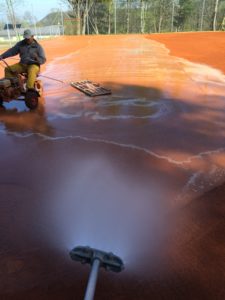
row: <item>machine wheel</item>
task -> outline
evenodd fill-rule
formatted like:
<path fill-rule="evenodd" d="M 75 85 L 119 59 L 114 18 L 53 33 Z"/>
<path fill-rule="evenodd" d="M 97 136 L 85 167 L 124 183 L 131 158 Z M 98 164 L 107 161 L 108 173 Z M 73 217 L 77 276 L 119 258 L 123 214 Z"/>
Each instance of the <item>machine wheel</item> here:
<path fill-rule="evenodd" d="M 36 80 L 35 83 L 35 88 L 39 94 L 40 96 L 41 97 L 43 93 L 43 85 L 41 80 Z"/>
<path fill-rule="evenodd" d="M 38 99 L 39 97 L 38 93 L 34 90 L 29 90 L 26 92 L 25 99 L 25 103 L 28 108 L 32 110 L 36 109 L 38 106 Z"/>

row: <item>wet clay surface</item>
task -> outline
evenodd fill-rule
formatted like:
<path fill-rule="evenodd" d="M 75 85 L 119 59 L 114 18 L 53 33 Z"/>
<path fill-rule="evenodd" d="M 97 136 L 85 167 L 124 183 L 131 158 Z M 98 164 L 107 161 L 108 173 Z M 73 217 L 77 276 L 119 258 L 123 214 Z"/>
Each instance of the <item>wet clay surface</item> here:
<path fill-rule="evenodd" d="M 204 60 L 205 65 L 190 62 L 180 57 L 172 56 L 163 44 L 140 35 L 114 36 L 63 37 L 43 43 L 49 59 L 41 74 L 67 82 L 63 84 L 43 78 L 45 90 L 39 109 L 34 112 L 27 111 L 23 102 L 12 102 L 6 105 L 6 111 L 0 115 L 1 168 L 0 181 L 0 234 L 1 238 L 0 279 L 0 293 L 2 299 L 82 299 L 90 268 L 78 264 L 70 260 L 68 251 L 76 245 L 87 245 L 116 253 L 123 259 L 126 268 L 120 275 L 101 271 L 96 292 L 96 299 L 225 299 L 224 279 L 225 245 L 224 231 L 225 219 L 224 186 L 218 187 L 225 182 L 225 162 L 224 149 L 225 77 L 221 70 L 214 69 L 210 61 Z M 90 98 L 70 86 L 68 82 L 86 79 L 95 81 L 112 90 L 112 95 L 95 98 Z M 218 56 L 225 51 L 222 47 L 218 49 Z"/>
<path fill-rule="evenodd" d="M 164 44 L 170 51 L 170 54 L 176 56 L 184 58 L 190 61 L 209 65 L 214 67 L 220 70 L 225 74 L 225 62 L 224 58 L 225 40 L 225 32 L 202 32 L 190 33 L 185 33 L 163 34 L 152 34 L 146 37 Z"/>

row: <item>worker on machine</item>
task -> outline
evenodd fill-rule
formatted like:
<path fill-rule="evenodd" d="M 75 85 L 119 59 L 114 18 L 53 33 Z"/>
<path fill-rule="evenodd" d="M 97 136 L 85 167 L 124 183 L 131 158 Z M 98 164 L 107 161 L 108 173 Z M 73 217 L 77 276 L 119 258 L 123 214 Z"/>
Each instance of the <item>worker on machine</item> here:
<path fill-rule="evenodd" d="M 27 73 L 27 82 L 26 86 L 27 90 L 33 90 L 34 88 L 35 81 L 40 70 L 40 66 L 46 62 L 45 52 L 41 45 L 34 39 L 34 35 L 30 29 L 26 29 L 23 34 L 24 39 L 11 48 L 7 50 L 7 51 L 0 55 L 0 60 L 8 58 L 19 54 L 20 58 L 20 62 L 5 68 L 5 78 L 10 78 L 17 77 L 17 74 Z"/>

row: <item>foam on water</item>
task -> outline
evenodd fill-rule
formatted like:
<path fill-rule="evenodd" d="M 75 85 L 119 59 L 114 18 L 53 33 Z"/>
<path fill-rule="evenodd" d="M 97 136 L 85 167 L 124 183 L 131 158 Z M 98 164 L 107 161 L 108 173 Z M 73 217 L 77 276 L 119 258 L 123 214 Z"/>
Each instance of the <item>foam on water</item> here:
<path fill-rule="evenodd" d="M 84 141 L 88 143 L 100 143 L 125 148 L 129 151 L 134 151 L 133 150 L 147 154 L 158 159 L 164 160 L 178 167 L 182 168 L 186 172 L 191 172 L 192 167 L 196 161 L 202 161 L 207 166 L 207 170 L 201 169 L 197 170 L 188 177 L 186 183 L 181 190 L 176 200 L 181 203 L 185 203 L 191 199 L 195 198 L 217 186 L 225 182 L 225 168 L 221 166 L 213 164 L 211 166 L 207 163 L 212 157 L 225 154 L 225 148 L 220 148 L 212 151 L 208 151 L 202 152 L 196 155 L 191 156 L 186 159 L 182 160 L 175 159 L 168 156 L 158 154 L 146 148 L 141 147 L 133 144 L 126 144 L 120 143 L 110 140 L 93 138 L 82 136 L 77 136 L 69 135 L 53 137 L 38 133 L 26 133 L 10 132 L 10 134 L 18 138 L 29 138 L 33 136 L 37 136 L 46 141 L 51 141 L 55 142 L 63 140 L 79 140 Z M 4 130 L 1 129 L 0 132 L 4 134 Z"/>
<path fill-rule="evenodd" d="M 191 175 L 191 176 L 184 187 L 183 188 L 180 194 L 178 195 L 177 200 L 179 203 L 180 201 L 183 203 L 187 201 L 192 200 L 196 198 L 216 187 L 224 183 L 225 181 L 225 168 L 219 166 L 213 165 L 209 168 L 208 172 L 198 171 Z"/>
<path fill-rule="evenodd" d="M 48 120 L 51 120 L 59 118 L 66 119 L 75 119 L 79 118 L 88 117 L 94 121 L 101 120 L 108 120 L 115 119 L 119 120 L 132 119 L 158 119 L 171 114 L 174 110 L 174 106 L 171 100 L 167 99 L 151 100 L 144 98 L 125 99 L 121 99 L 117 100 L 113 97 L 111 101 L 102 99 L 98 102 L 92 104 L 89 99 L 85 98 L 80 98 L 76 96 L 65 98 L 61 100 L 57 107 L 55 106 L 54 110 L 47 116 Z M 116 111 L 112 114 L 112 111 Z"/>

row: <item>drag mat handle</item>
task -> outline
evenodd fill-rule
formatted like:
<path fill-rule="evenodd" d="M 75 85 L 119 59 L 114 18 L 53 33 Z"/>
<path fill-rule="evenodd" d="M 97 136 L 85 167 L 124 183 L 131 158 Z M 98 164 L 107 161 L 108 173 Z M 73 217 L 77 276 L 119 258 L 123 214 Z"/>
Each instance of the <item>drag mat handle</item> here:
<path fill-rule="evenodd" d="M 56 79 L 52 77 L 47 76 L 40 74 L 39 75 L 39 76 L 45 78 L 55 81 L 65 84 L 67 84 L 67 82 L 62 80 Z"/>
<path fill-rule="evenodd" d="M 93 300 L 94 298 L 95 290 L 97 282 L 99 268 L 100 268 L 101 261 L 99 259 L 95 259 L 93 262 L 91 272 L 89 278 L 87 287 L 85 295 L 84 300 Z"/>

